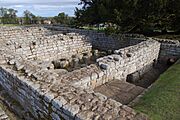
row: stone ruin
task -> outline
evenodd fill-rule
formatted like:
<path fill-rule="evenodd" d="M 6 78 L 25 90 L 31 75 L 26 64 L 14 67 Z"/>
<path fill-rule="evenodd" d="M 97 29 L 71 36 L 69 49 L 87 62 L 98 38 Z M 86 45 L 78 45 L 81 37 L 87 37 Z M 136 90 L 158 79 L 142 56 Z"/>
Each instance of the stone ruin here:
<path fill-rule="evenodd" d="M 125 34 L 108 36 L 103 33 L 99 33 L 95 31 L 82 30 L 78 29 L 66 28 L 55 26 L 43 26 L 39 27 L 0 27 L 0 84 L 9 96 L 16 102 L 8 106 L 23 119 L 27 119 L 31 120 L 35 119 L 54 120 L 62 120 L 60 119 L 70 120 L 142 120 L 148 119 L 148 116 L 136 112 L 127 105 L 146 89 L 126 82 L 128 78 L 133 77 L 137 77 L 137 72 L 143 74 L 145 73 L 161 60 L 178 59 L 180 56 L 180 45 L 179 41 L 164 40 L 152 38 L 148 38 L 141 35 Z M 119 85 L 127 85 L 121 88 L 126 91 L 125 96 L 136 89 L 140 90 L 128 103 L 125 101 L 121 103 L 121 102 L 98 91 L 97 88 L 105 84 L 113 82 L 113 79 L 117 81 Z M 21 106 L 21 110 L 17 109 L 14 104 Z"/>

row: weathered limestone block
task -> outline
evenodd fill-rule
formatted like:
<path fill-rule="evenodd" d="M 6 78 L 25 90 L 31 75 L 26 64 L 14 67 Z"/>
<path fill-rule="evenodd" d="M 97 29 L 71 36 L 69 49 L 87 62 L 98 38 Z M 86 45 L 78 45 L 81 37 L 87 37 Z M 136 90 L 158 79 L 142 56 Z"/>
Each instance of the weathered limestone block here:
<path fill-rule="evenodd" d="M 63 107 L 66 103 L 67 105 L 67 100 L 65 100 L 65 98 L 61 96 L 56 97 L 58 98 L 53 99 L 52 103 L 55 108 L 61 110 L 62 110 L 62 105 Z"/>
<path fill-rule="evenodd" d="M 60 116 L 56 113 L 52 112 L 54 113 L 51 113 L 52 118 L 55 120 L 61 120 Z"/>
<path fill-rule="evenodd" d="M 66 115 L 74 117 L 78 112 L 79 114 L 80 108 L 80 106 L 76 104 L 65 104 L 67 105 L 63 106 L 63 111 Z"/>
<path fill-rule="evenodd" d="M 11 59 L 13 60 L 9 60 L 9 63 L 10 65 L 14 65 L 16 61 L 15 59 Z"/>
<path fill-rule="evenodd" d="M 51 71 L 56 73 L 60 76 L 68 73 L 69 72 L 65 69 L 54 69 L 56 70 L 51 70 Z"/>
<path fill-rule="evenodd" d="M 81 119 L 86 120 L 92 120 L 94 118 L 95 114 L 94 112 L 90 111 L 83 111 L 79 113 L 78 113 L 75 118 L 75 120 L 83 120 Z"/>

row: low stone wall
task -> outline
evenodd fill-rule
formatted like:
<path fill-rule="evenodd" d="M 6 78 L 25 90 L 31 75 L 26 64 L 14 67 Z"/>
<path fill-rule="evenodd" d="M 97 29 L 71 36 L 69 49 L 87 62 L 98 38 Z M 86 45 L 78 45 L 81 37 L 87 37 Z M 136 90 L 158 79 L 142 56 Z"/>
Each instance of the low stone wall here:
<path fill-rule="evenodd" d="M 1 33 L 0 62 L 0 83 L 9 94 L 23 106 L 25 110 L 30 112 L 36 119 L 44 119 L 48 120 L 50 119 L 59 120 L 63 118 L 70 120 L 86 120 L 97 119 L 101 120 L 112 119 L 112 120 L 119 119 L 131 119 L 129 120 L 140 119 L 145 120 L 147 118 L 141 114 L 137 113 L 130 108 L 114 100 L 110 99 L 103 95 L 93 91 L 94 88 L 103 84 L 113 79 L 126 80 L 127 76 L 137 71 L 145 70 L 147 68 L 157 61 L 160 52 L 161 57 L 163 52 L 165 52 L 164 56 L 175 54 L 179 55 L 179 47 L 175 44 L 166 43 L 139 36 L 128 35 L 108 36 L 102 33 L 97 33 L 93 31 L 85 31 L 74 29 L 65 30 L 55 31 L 50 31 L 44 28 L 42 29 L 46 31 L 46 33 L 40 32 L 41 35 L 31 35 L 27 38 L 28 31 L 32 28 L 22 28 L 26 32 L 23 37 L 27 37 L 26 40 L 18 36 L 21 34 L 15 33 L 18 34 L 14 37 L 8 33 L 11 37 L 6 36 L 5 33 Z M 97 59 L 97 62 L 86 67 L 70 72 L 63 72 L 60 70 L 54 69 L 51 61 L 63 58 L 69 59 L 74 55 L 80 55 L 84 53 L 89 53 L 93 47 L 103 50 L 113 50 L 114 54 Z M 174 54 L 171 50 L 178 48 L 178 49 Z M 167 49 L 167 45 L 173 47 Z M 36 31 L 40 31 L 38 27 Z"/>
<path fill-rule="evenodd" d="M 127 47 L 126 48 L 115 51 L 116 54 L 119 54 L 117 55 L 113 55 L 107 56 L 98 60 L 97 60 L 99 65 L 107 71 L 107 74 L 110 78 L 115 79 L 126 79 L 127 75 L 139 70 L 146 66 L 151 64 L 158 59 L 159 52 L 160 48 L 160 43 L 159 43 L 155 41 L 145 41 L 133 46 Z M 117 74 L 112 74 L 112 73 L 116 73 Z"/>
<path fill-rule="evenodd" d="M 23 39 L 26 40 L 39 38 L 43 36 L 48 34 L 49 33 L 53 33 L 49 30 L 45 29 L 42 27 L 26 27 L 28 28 L 24 27 L 0 27 L 0 36 L 1 40 L 17 41 L 15 40 L 19 39 L 17 40 L 21 39 L 19 40 Z"/>
<path fill-rule="evenodd" d="M 145 37 L 143 35 L 135 34 L 127 34 L 111 35 L 107 35 L 104 33 L 92 30 L 79 29 L 75 29 L 66 27 L 52 26 L 46 26 L 46 28 L 53 30 L 57 30 L 62 33 L 72 33 L 70 32 L 76 33 L 87 36 L 92 44 L 93 47 L 100 50 L 107 50 L 105 51 L 111 50 L 115 50 L 126 47 L 128 46 L 137 44 L 145 40 Z"/>
<path fill-rule="evenodd" d="M 64 83 L 58 78 L 56 74 L 53 74 L 47 70 L 39 70 L 36 68 L 29 66 L 26 61 L 21 69 L 22 70 L 17 71 L 13 70 L 13 66 L 1 65 L 0 70 L 0 83 L 8 92 L 12 97 L 21 103 L 21 104 L 26 110 L 31 112 L 36 119 L 44 119 L 48 120 L 50 119 L 59 120 L 63 118 L 67 120 L 81 120 L 102 119 L 124 119 L 128 117 L 130 119 L 138 119 L 143 117 L 132 110 L 132 109 L 113 100 L 109 99 L 102 95 L 91 91 L 82 90 L 80 89 Z M 22 71 L 27 70 L 27 67 L 32 70 L 35 70 L 30 72 L 34 73 L 39 74 L 39 77 L 33 78 L 35 77 L 22 76 Z M 145 117 L 142 118 L 145 119 Z"/>
<path fill-rule="evenodd" d="M 48 60 L 65 59 L 69 59 L 74 55 L 81 55 L 84 53 L 90 53 L 92 49 L 92 46 L 87 37 L 80 35 L 76 33 L 67 33 L 66 35 L 62 34 L 58 34 L 49 36 L 46 36 L 45 33 L 46 31 L 48 34 L 48 30 L 45 29 L 40 27 L 41 28 L 29 28 L 21 29 L 23 28 L 8 30 L 10 29 L 3 31 L 0 35 L 0 42 L 6 51 L 11 51 L 12 53 L 20 55 L 23 59 L 28 59 L 37 60 L 35 59 L 44 60 Z"/>
<path fill-rule="evenodd" d="M 178 40 L 174 40 L 162 39 L 152 38 L 155 40 L 156 40 L 161 43 L 161 46 L 159 58 L 161 60 L 166 61 L 170 58 L 172 58 L 179 59 L 180 57 L 180 42 Z"/>
<path fill-rule="evenodd" d="M 26 57 L 30 59 L 33 58 L 37 58 L 43 56 L 47 56 L 47 58 L 51 57 L 53 57 L 48 54 L 56 54 L 58 53 L 53 53 L 57 51 L 57 50 L 62 51 L 63 55 L 68 56 L 72 56 L 66 53 L 70 53 L 83 50 L 83 48 L 87 51 L 85 48 L 89 47 L 87 46 L 92 46 L 97 49 L 102 50 L 115 50 L 139 43 L 144 40 L 144 36 L 134 34 L 130 35 L 126 34 L 114 35 L 109 36 L 102 33 L 96 31 L 88 30 L 75 29 L 63 27 L 58 27 L 52 26 L 54 27 L 46 27 L 48 28 L 42 27 L 6 27 L 0 28 L 1 33 L 0 34 L 0 43 L 5 44 L 10 48 L 17 53 L 22 54 Z M 44 48 L 43 54 L 41 55 L 42 51 L 36 49 L 38 49 L 39 48 Z M 77 47 L 76 43 L 80 46 L 78 48 L 72 49 L 76 46 Z M 72 46 L 69 48 L 64 46 Z M 68 51 L 71 47 L 72 51 Z M 65 47 L 64 49 L 61 47 Z M 81 50 L 79 50 L 80 48 L 81 46 Z M 54 31 L 50 30 L 53 29 Z M 45 50 L 48 49 L 48 51 Z"/>
<path fill-rule="evenodd" d="M 145 41 L 133 46 L 128 47 L 118 50 L 115 51 L 116 54 L 111 55 L 100 58 L 97 61 L 99 68 L 94 65 L 89 66 L 89 67 L 78 70 L 72 72 L 72 76 L 76 76 L 77 74 L 77 77 L 74 81 L 71 81 L 72 84 L 77 87 L 77 86 L 85 89 L 90 88 L 94 88 L 103 84 L 111 80 L 116 79 L 122 80 L 126 80 L 127 76 L 128 75 L 140 70 L 143 72 L 142 69 L 143 69 L 145 73 L 145 68 L 152 65 L 153 63 L 157 61 L 159 54 L 160 47 L 160 43 L 159 43 L 155 41 Z M 83 75 L 80 79 L 78 77 Z M 84 74 L 82 73 L 85 73 L 86 76 L 83 76 Z"/>
<path fill-rule="evenodd" d="M 108 36 L 103 33 L 101 33 L 94 31 L 81 30 L 68 28 L 54 28 L 52 29 L 59 30 L 61 31 L 52 31 L 43 27 L 15 27 L 5 28 L 7 27 L 0 29 L 1 33 L 0 34 L 0 43 L 5 47 L 6 51 L 11 51 L 12 53 L 20 55 L 24 59 L 28 59 L 37 60 L 35 59 L 44 60 L 69 59 L 74 55 L 79 56 L 77 55 L 82 56 L 83 53 L 90 53 L 92 49 L 92 47 L 101 50 L 107 50 L 105 51 L 112 50 L 117 50 L 117 49 L 126 47 L 132 45 L 134 45 L 144 40 L 144 37 L 142 40 L 141 36 L 122 34 L 124 35 L 118 35 Z"/>
<path fill-rule="evenodd" d="M 115 69 L 120 69 L 117 67 L 111 66 L 111 69 L 103 63 L 103 66 L 101 63 L 106 61 L 110 63 L 109 65 L 113 63 L 119 65 L 122 60 L 114 58 L 112 61 L 112 57 L 117 56 L 129 63 L 131 63 L 130 57 L 124 57 L 119 54 L 119 52 L 115 55 L 108 56 L 98 60 L 99 66 L 95 64 L 91 64 L 91 65 L 72 72 L 68 72 L 61 74 L 58 73 L 58 70 L 54 70 L 51 63 L 51 59 L 57 59 L 60 55 L 61 59 L 63 57 L 59 54 L 66 54 L 69 58 L 72 55 L 80 53 L 89 52 L 92 46 L 87 39 L 89 37 L 76 33 L 59 33 L 56 35 L 44 36 L 37 38 L 28 38 L 26 42 L 23 38 L 18 40 L 15 36 L 13 39 L 7 37 L 1 41 L 0 56 L 0 85 L 17 101 L 24 107 L 24 110 L 29 112 L 37 119 L 43 119 L 47 120 L 51 119 L 55 120 L 59 120 L 63 118 L 69 120 L 86 120 L 97 119 L 101 120 L 112 119 L 125 119 L 127 118 L 131 120 L 138 119 L 146 119 L 146 116 L 143 116 L 130 108 L 114 100 L 110 99 L 103 95 L 95 92 L 91 89 L 87 88 L 92 88 L 104 83 L 111 79 L 116 77 Z M 135 47 L 135 51 L 144 52 L 143 50 L 147 50 L 147 51 L 151 48 L 146 44 L 142 44 L 142 48 L 146 48 L 144 49 L 140 50 L 141 42 L 139 47 Z M 133 53 L 131 47 L 123 50 L 127 50 Z M 28 55 L 27 51 L 30 51 L 30 57 L 26 56 Z M 66 53 L 62 53 L 64 48 L 65 48 Z M 44 54 L 44 52 L 48 52 L 50 54 Z M 75 83 L 82 81 L 78 85 Z M 32 28 L 25 28 L 25 30 Z M 39 63 L 44 62 L 43 65 Z M 37 35 L 31 35 L 35 37 Z M 53 49 L 57 47 L 59 49 Z M 146 63 L 146 59 L 143 59 Z M 40 55 L 37 53 L 40 52 Z M 49 60 L 48 62 L 45 60 Z"/>

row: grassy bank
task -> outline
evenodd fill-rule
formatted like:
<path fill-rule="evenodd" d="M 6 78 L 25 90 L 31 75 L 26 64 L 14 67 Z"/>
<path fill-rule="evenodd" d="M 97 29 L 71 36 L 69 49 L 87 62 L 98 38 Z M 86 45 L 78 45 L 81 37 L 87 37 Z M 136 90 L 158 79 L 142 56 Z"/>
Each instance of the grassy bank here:
<path fill-rule="evenodd" d="M 153 120 L 180 120 L 180 60 L 179 63 L 176 64 L 171 67 L 163 74 L 160 77 L 154 85 L 141 99 L 139 103 L 135 106 L 134 107 L 135 110 L 142 112 L 146 114 Z"/>

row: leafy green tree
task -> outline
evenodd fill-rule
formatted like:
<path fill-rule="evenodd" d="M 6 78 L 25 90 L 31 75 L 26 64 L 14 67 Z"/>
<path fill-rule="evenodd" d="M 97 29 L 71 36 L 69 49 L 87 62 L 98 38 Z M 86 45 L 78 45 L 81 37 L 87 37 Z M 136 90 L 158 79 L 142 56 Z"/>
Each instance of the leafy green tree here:
<path fill-rule="evenodd" d="M 24 12 L 24 23 L 27 24 L 36 24 L 37 22 L 37 18 L 34 14 L 27 10 L 25 11 Z"/>
<path fill-rule="evenodd" d="M 152 29 L 160 29 L 165 31 L 169 29 L 176 31 L 180 31 L 180 1 L 178 0 L 93 0 L 87 1 L 81 0 L 81 4 L 85 4 L 84 5 L 81 10 L 76 8 L 75 13 L 76 18 L 75 18 L 77 26 L 78 25 L 90 25 L 102 23 L 110 23 L 118 25 L 118 30 L 120 30 L 124 32 L 139 32 L 146 31 Z"/>
<path fill-rule="evenodd" d="M 61 13 L 59 13 L 58 16 L 55 16 L 54 19 L 56 23 L 65 24 L 66 24 L 67 20 L 66 22 L 68 16 L 63 12 Z"/>
<path fill-rule="evenodd" d="M 84 9 L 89 5 L 91 5 L 93 0 L 80 0 L 80 1 L 79 5 L 84 4 L 83 9 Z"/>
<path fill-rule="evenodd" d="M 61 13 L 59 13 L 58 16 L 56 16 L 53 18 L 56 23 L 66 25 L 73 25 L 71 24 L 75 21 L 74 20 L 73 18 L 68 16 L 68 15 L 63 12 Z"/>
<path fill-rule="evenodd" d="M 18 22 L 17 15 L 16 15 L 18 11 L 10 8 L 11 9 L 4 8 L 0 8 L 0 12 L 1 22 L 4 24 L 17 24 Z"/>

